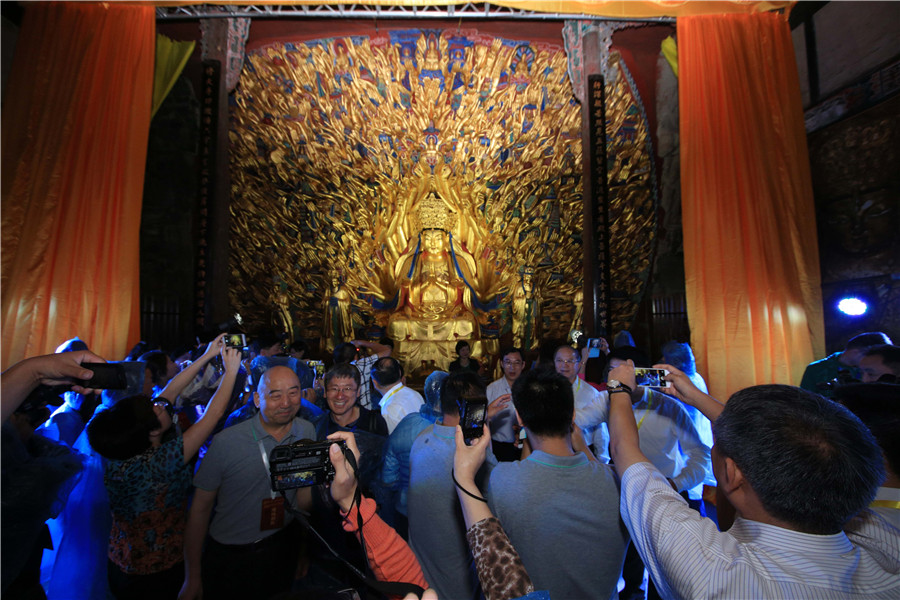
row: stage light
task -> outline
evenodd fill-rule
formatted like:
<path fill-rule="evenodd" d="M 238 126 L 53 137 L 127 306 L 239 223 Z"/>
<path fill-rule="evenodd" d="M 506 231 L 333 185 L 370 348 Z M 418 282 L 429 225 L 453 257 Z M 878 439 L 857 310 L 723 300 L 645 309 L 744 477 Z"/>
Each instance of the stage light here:
<path fill-rule="evenodd" d="M 866 313 L 868 306 L 866 302 L 856 297 L 844 297 L 838 303 L 838 309 L 847 316 L 860 316 Z"/>

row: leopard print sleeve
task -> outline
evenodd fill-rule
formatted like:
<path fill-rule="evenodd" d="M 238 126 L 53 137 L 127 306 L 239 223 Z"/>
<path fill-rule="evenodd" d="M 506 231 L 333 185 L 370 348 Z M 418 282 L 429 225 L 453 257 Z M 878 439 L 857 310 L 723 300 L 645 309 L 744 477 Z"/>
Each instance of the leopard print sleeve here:
<path fill-rule="evenodd" d="M 504 600 L 521 597 L 534 591 L 533 585 L 518 554 L 496 518 L 490 517 L 473 524 L 467 532 L 467 540 L 474 558 L 480 582 L 487 600 Z"/>

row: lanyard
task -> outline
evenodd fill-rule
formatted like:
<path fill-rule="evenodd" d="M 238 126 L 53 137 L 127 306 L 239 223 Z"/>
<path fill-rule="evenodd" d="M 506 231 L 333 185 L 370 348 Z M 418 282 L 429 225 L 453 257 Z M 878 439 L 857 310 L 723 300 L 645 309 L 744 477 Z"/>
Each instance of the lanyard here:
<path fill-rule="evenodd" d="M 637 429 L 640 430 L 642 424 L 647 415 L 651 412 L 652 404 L 652 395 L 650 395 L 648 401 L 647 407 L 644 414 L 638 422 L 637 425 Z"/>
<path fill-rule="evenodd" d="M 385 396 L 381 399 L 380 404 L 382 407 L 386 406 L 389 399 L 404 387 L 401 385 L 392 390 Z"/>
<path fill-rule="evenodd" d="M 581 388 L 582 384 L 582 382 L 580 378 L 576 376 L 575 384 L 573 386 L 574 390 L 574 394 L 578 394 Z"/>
<path fill-rule="evenodd" d="M 255 430 L 255 428 L 251 428 L 254 438 L 257 441 L 265 471 L 267 482 L 270 478 L 270 468 L 268 456 L 265 450 L 262 440 L 258 439 Z M 275 491 L 271 489 L 271 485 L 269 486 L 270 492 L 270 497 L 273 499 L 277 497 Z"/>

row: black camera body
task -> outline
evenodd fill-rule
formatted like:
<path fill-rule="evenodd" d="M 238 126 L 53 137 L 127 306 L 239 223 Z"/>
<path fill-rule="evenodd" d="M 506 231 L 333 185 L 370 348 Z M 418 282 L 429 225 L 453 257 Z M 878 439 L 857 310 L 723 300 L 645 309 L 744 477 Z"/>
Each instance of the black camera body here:
<path fill-rule="evenodd" d="M 281 491 L 322 484 L 334 480 L 335 470 L 329 456 L 329 449 L 332 444 L 337 443 L 346 455 L 347 449 L 346 443 L 342 440 L 334 441 L 316 442 L 308 440 L 301 440 L 288 445 L 277 446 L 273 448 L 269 456 L 271 483 L 272 491 Z"/>

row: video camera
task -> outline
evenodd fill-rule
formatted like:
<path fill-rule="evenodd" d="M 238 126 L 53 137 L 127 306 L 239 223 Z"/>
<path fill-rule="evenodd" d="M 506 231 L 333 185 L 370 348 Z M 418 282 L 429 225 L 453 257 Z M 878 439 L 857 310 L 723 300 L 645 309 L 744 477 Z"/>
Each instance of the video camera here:
<path fill-rule="evenodd" d="M 272 491 L 281 491 L 316 485 L 332 481 L 335 475 L 335 470 L 329 456 L 329 447 L 336 442 L 340 447 L 345 456 L 349 453 L 346 444 L 343 440 L 334 441 L 316 442 L 309 440 L 301 440 L 288 445 L 277 446 L 273 448 L 269 456 Z"/>

